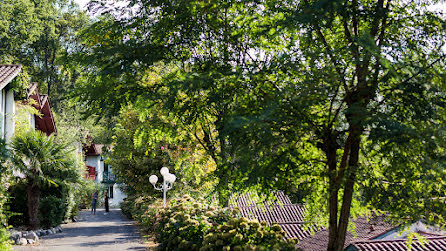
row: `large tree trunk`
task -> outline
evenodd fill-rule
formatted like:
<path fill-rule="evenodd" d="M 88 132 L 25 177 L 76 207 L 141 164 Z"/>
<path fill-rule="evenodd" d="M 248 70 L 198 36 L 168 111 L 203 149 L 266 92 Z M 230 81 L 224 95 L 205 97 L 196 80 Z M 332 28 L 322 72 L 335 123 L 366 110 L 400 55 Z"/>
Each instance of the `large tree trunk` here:
<path fill-rule="evenodd" d="M 329 251 L 343 251 L 345 242 L 350 213 L 351 204 L 354 190 L 355 178 L 359 160 L 360 138 L 363 129 L 353 125 L 349 131 L 349 136 L 345 145 L 343 157 L 339 166 L 339 168 L 333 167 L 335 158 L 332 154 L 327 154 L 330 173 L 329 180 L 330 178 L 329 217 L 329 241 L 327 249 Z M 340 187 L 340 182 L 345 179 L 344 186 L 342 204 L 338 220 L 338 195 Z"/>
<path fill-rule="evenodd" d="M 327 158 L 327 163 L 329 171 L 329 236 L 329 240 L 328 247 L 334 247 L 336 239 L 335 237 L 337 232 L 338 203 L 338 193 L 339 189 L 337 188 L 335 180 L 336 180 L 337 160 L 337 147 L 333 144 L 334 138 L 326 138 L 324 147 Z"/>
<path fill-rule="evenodd" d="M 30 181 L 27 185 L 27 202 L 28 206 L 29 222 L 29 227 L 32 231 L 38 227 L 38 211 L 39 207 L 40 195 L 41 192 L 39 187 L 31 182 Z"/>

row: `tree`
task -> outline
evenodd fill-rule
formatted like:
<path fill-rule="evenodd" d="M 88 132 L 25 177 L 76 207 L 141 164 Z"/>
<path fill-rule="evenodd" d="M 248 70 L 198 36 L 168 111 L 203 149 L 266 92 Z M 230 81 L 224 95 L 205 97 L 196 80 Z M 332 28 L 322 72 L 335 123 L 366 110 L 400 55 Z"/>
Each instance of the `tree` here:
<path fill-rule="evenodd" d="M 53 107 L 59 108 L 58 103 L 62 100 L 66 99 L 68 87 L 73 84 L 78 75 L 76 66 L 67 60 L 67 55 L 82 49 L 79 45 L 79 37 L 75 34 L 82 29 L 89 21 L 87 14 L 79 9 L 72 1 L 64 0 L 44 0 L 40 1 L 18 0 L 7 0 L 0 3 L 0 18 L 2 22 L 0 25 L 0 61 L 3 63 L 11 63 L 22 64 L 29 75 L 30 81 L 39 83 L 41 91 L 45 92 L 49 95 L 53 102 Z"/>
<path fill-rule="evenodd" d="M 0 61 L 4 63 L 18 63 L 17 61 L 21 54 L 25 52 L 27 47 L 36 40 L 42 31 L 41 23 L 36 12 L 35 6 L 33 2 L 28 0 L 5 0 L 0 3 L 0 15 L 2 21 L 0 25 Z"/>
<path fill-rule="evenodd" d="M 154 174 L 159 174 L 159 170 L 164 166 L 169 167 L 171 173 L 174 173 L 177 177 L 174 190 L 180 193 L 185 190 L 190 192 L 197 191 L 207 194 L 211 189 L 214 182 L 209 182 L 206 178 L 206 174 L 210 173 L 214 167 L 209 159 L 203 158 L 200 147 L 196 146 L 197 142 L 192 141 L 184 133 L 178 132 L 176 128 L 168 116 L 164 116 L 163 112 L 157 109 L 149 110 L 130 106 L 123 109 L 120 114 L 119 121 L 114 130 L 113 147 L 107 159 L 107 163 L 111 165 L 117 178 L 128 186 L 127 195 L 141 195 L 158 194 L 149 182 L 149 177 Z M 203 166 L 208 168 L 201 168 Z"/>
<path fill-rule="evenodd" d="M 112 15 L 107 14 L 83 33 L 85 44 L 88 48 L 84 53 L 78 55 L 77 59 L 84 64 L 86 76 L 80 81 L 75 93 L 77 100 L 87 104 L 87 112 L 108 115 L 118 112 L 122 105 L 137 100 L 149 100 L 153 103 L 145 105 L 163 104 L 160 108 L 173 115 L 176 127 L 180 127 L 199 143 L 217 166 L 214 178 L 227 181 L 219 183 L 220 199 L 223 203 L 228 197 L 228 187 L 224 187 L 230 179 L 228 175 L 232 166 L 230 146 L 223 133 L 228 118 L 239 99 L 243 98 L 251 83 L 246 82 L 246 74 L 258 71 L 262 67 L 254 63 L 249 48 L 258 46 L 253 37 L 265 31 L 255 31 L 254 34 L 244 32 L 249 30 L 248 17 L 233 23 L 235 17 L 246 12 L 253 15 L 258 19 L 262 15 L 255 10 L 261 5 L 255 4 L 249 7 L 239 4 L 232 5 L 223 1 L 201 3 L 186 1 L 174 1 L 167 5 L 162 1 L 142 1 L 137 13 L 129 19 L 124 18 L 115 20 Z M 161 8 L 155 19 L 147 18 L 152 8 Z M 160 81 L 149 81 L 150 72 L 161 76 Z M 160 73 L 158 69 L 163 60 L 170 63 Z M 154 32 L 150 40 L 141 39 L 147 35 L 143 30 Z M 163 27 L 173 28 L 173 33 L 162 32 Z M 207 37 L 207 42 L 199 42 L 199 37 Z M 134 25 L 138 30 L 132 30 Z M 189 60 L 195 61 L 192 65 Z"/>
<path fill-rule="evenodd" d="M 22 178 L 27 186 L 27 199 L 29 219 L 29 227 L 34 230 L 38 225 L 38 214 L 40 194 L 43 187 L 53 185 L 57 186 L 58 183 L 74 183 L 82 176 L 75 165 L 75 158 L 71 155 L 71 151 L 64 146 L 56 144 L 53 136 L 46 136 L 43 132 L 31 130 L 26 133 L 15 136 L 12 142 L 12 147 L 13 153 L 12 162 L 15 169 L 20 172 Z"/>
<path fill-rule="evenodd" d="M 443 169 L 444 142 L 443 137 L 445 94 L 444 53 L 441 49 L 445 43 L 444 16 L 426 9 L 433 1 L 327 1 L 323 0 L 285 1 L 143 1 L 131 1 L 134 13 L 119 19 L 107 18 L 95 24 L 87 39 L 97 42 L 83 58 L 89 67 L 90 81 L 85 81 L 82 97 L 91 104 L 91 109 L 106 108 L 119 109 L 122 104 L 140 97 L 157 102 L 179 119 L 185 121 L 185 131 L 191 124 L 202 133 L 196 134 L 206 147 L 208 154 L 215 157 L 221 190 L 248 185 L 260 184 L 267 188 L 305 184 L 312 190 L 306 197 L 311 212 L 312 205 L 317 205 L 319 217 L 327 214 L 329 230 L 328 250 L 342 250 L 350 217 L 358 212 L 353 209 L 384 210 L 403 223 L 418 220 L 421 216 L 425 221 L 444 224 L 445 212 L 441 208 L 446 178 Z M 159 84 L 144 85 L 140 73 L 160 61 L 176 64 L 180 70 L 166 75 Z M 98 95 L 102 90 L 109 94 L 106 99 Z"/>
<path fill-rule="evenodd" d="M 273 143 L 281 143 L 276 155 L 285 156 L 289 153 L 295 153 L 288 160 L 294 159 L 294 171 L 301 181 L 304 176 L 315 184 L 314 190 L 326 194 L 329 218 L 329 237 L 328 250 L 343 250 L 352 205 L 384 210 L 400 221 L 409 222 L 417 221 L 420 217 L 435 224 L 442 224 L 445 212 L 440 209 L 442 203 L 438 196 L 445 182 L 445 175 L 439 166 L 443 166 L 444 141 L 437 136 L 443 134 L 441 126 L 444 122 L 444 74 L 443 67 L 445 55 L 440 49 L 444 44 L 444 31 L 441 27 L 445 20 L 412 2 L 407 3 L 386 1 L 369 2 L 365 1 L 301 1 L 295 8 L 279 9 L 285 16 L 280 24 L 284 27 L 281 36 L 291 37 L 287 50 L 274 63 L 284 74 L 271 84 L 278 99 L 275 106 L 263 106 L 263 110 L 274 109 L 273 116 L 259 123 L 251 119 L 250 129 L 273 128 L 270 138 L 280 138 L 264 146 L 253 146 L 256 152 L 269 154 Z M 312 170 L 298 166 L 302 160 L 306 160 Z M 253 131 L 246 131 L 242 136 L 252 140 Z M 256 117 L 253 113 L 244 112 L 240 115 Z M 290 162 L 286 161 L 281 166 L 283 171 Z M 312 200 L 319 200 L 320 196 L 313 194 Z M 299 138 L 289 138 L 294 134 Z"/>

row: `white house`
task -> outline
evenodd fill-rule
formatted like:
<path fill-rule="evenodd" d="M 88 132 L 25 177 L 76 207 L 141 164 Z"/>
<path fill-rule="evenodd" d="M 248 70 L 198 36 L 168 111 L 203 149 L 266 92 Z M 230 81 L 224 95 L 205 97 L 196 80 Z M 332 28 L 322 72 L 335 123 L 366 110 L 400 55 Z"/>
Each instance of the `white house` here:
<path fill-rule="evenodd" d="M 87 173 L 86 178 L 88 178 L 97 181 L 95 182 L 104 186 L 109 195 L 109 202 L 110 206 L 119 206 L 119 202 L 120 204 L 126 196 L 121 189 L 120 185 L 116 183 L 115 178 L 112 171 L 112 167 L 104 162 L 103 150 L 107 148 L 104 145 L 91 143 L 89 146 L 84 146 L 84 150 L 86 158 L 87 169 Z"/>
<path fill-rule="evenodd" d="M 9 143 L 14 134 L 14 130 L 15 126 L 14 123 L 15 107 L 14 96 L 13 91 L 10 84 L 13 79 L 20 73 L 22 69 L 21 65 L 12 64 L 10 65 L 0 65 L 0 134 L 2 139 Z"/>

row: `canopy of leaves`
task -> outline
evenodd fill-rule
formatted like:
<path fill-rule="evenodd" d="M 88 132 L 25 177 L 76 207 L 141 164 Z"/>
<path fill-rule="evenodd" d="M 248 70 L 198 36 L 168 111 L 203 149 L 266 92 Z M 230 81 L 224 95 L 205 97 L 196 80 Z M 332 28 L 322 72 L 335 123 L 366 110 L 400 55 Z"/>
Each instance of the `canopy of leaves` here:
<path fill-rule="evenodd" d="M 446 174 L 444 170 L 445 54 L 441 49 L 445 43 L 445 16 L 427 9 L 434 1 L 332 1 L 318 0 L 290 1 L 282 0 L 260 1 L 156 1 L 134 0 L 129 3 L 130 13 L 116 17 L 110 11 L 83 33 L 88 50 L 77 58 L 84 64 L 86 76 L 79 83 L 78 100 L 87 103 L 91 113 L 113 114 L 129 103 L 145 100 L 147 109 L 154 106 L 170 115 L 174 126 L 199 142 L 216 164 L 215 174 L 221 191 L 259 185 L 265 188 L 284 188 L 309 204 L 309 212 L 319 216 L 328 215 L 330 198 L 335 229 L 341 207 L 348 219 L 350 208 L 386 210 L 400 220 L 413 221 L 423 217 L 428 221 L 444 223 L 445 211 L 440 208 L 444 205 Z M 160 74 L 159 81 L 146 81 L 160 61 L 170 66 Z"/>
<path fill-rule="evenodd" d="M 170 172 L 176 174 L 177 178 L 174 189 L 177 193 L 198 191 L 204 193 L 209 192 L 212 183 L 203 177 L 214 169 L 213 164 L 207 159 L 203 158 L 203 153 L 200 154 L 200 148 L 193 145 L 191 141 L 186 140 L 175 132 L 176 128 L 171 125 L 162 114 L 153 110 L 149 114 L 146 109 L 143 114 L 139 112 L 137 108 L 129 106 L 120 113 L 119 122 L 114 130 L 113 147 L 107 161 L 113 168 L 113 173 L 123 182 L 129 187 L 128 194 L 153 194 L 155 191 L 149 181 L 150 175 L 156 175 L 160 177 L 159 172 L 162 166 L 167 166 L 170 170 Z"/>

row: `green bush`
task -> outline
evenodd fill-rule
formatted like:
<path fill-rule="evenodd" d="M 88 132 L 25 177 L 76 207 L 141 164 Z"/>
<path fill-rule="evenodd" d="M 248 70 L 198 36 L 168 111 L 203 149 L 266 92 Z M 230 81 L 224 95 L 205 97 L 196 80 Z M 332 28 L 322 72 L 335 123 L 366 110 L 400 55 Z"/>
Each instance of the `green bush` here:
<path fill-rule="evenodd" d="M 133 219 L 132 211 L 133 205 L 133 197 L 126 197 L 128 198 L 124 198 L 124 199 L 120 204 L 121 211 L 127 218 L 132 219 Z"/>
<path fill-rule="evenodd" d="M 241 250 L 245 249 L 252 250 L 295 250 L 296 240 L 291 240 L 285 241 L 285 233 L 278 224 L 267 226 L 265 222 L 260 223 L 256 220 L 250 220 L 243 218 L 232 218 L 225 223 L 211 229 L 205 236 L 200 251 L 211 250 Z"/>
<path fill-rule="evenodd" d="M 8 216 L 10 216 L 9 206 L 7 205 L 7 201 L 9 197 L 7 190 L 8 186 L 8 182 L 7 181 L 8 177 L 0 172 L 0 228 L 0 250 L 4 250 L 7 251 L 12 250 L 11 242 L 9 239 L 10 234 L 7 230 L 8 224 L 7 225 Z"/>
<path fill-rule="evenodd" d="M 92 200 L 92 196 L 95 190 L 101 191 L 101 187 L 98 183 L 97 185 L 93 180 L 86 179 L 85 178 L 80 186 L 80 187 L 76 193 L 78 208 L 81 209 L 91 208 Z M 98 203 L 97 207 L 101 206 Z"/>
<path fill-rule="evenodd" d="M 8 224 L 14 226 L 22 226 L 27 224 L 29 220 L 28 212 L 27 197 L 26 188 L 24 184 L 15 184 L 9 188 L 10 192 L 10 199 L 8 204 L 12 213 L 8 220 Z"/>
<path fill-rule="evenodd" d="M 147 198 L 140 197 L 136 199 L 130 198 L 121 205 L 125 214 L 130 214 L 135 220 L 139 221 L 146 230 L 154 234 L 161 250 L 240 250 L 244 249 L 253 250 L 295 250 L 295 240 L 285 240 L 285 232 L 277 225 L 268 226 L 257 221 L 239 217 L 239 213 L 237 209 L 231 210 L 227 210 L 217 207 L 209 206 L 201 201 L 197 201 L 186 195 L 179 199 L 174 199 L 169 202 L 169 207 L 163 208 L 161 200 L 152 201 Z"/>
<path fill-rule="evenodd" d="M 155 199 L 150 196 L 139 196 L 133 195 L 126 198 L 120 205 L 122 211 L 124 215 L 141 223 L 141 227 L 143 231 L 150 232 L 154 232 L 154 227 L 158 224 L 155 218 L 156 214 L 160 207 L 156 206 Z"/>
<path fill-rule="evenodd" d="M 5 251 L 11 251 L 13 250 L 11 245 L 12 243 L 12 242 L 9 238 L 10 235 L 8 230 L 6 228 L 0 227 L 0 250 Z"/>
<path fill-rule="evenodd" d="M 66 207 L 64 199 L 53 196 L 48 196 L 40 199 L 39 211 L 39 222 L 41 227 L 45 228 L 54 227 L 62 223 L 64 218 L 65 208 Z"/>
<path fill-rule="evenodd" d="M 64 197 L 65 205 L 65 210 L 63 220 L 68 220 L 77 214 L 78 209 L 77 204 L 75 198 L 75 190 L 72 188 L 68 188 L 66 192 Z"/>
<path fill-rule="evenodd" d="M 158 219 L 159 224 L 157 237 L 157 241 L 161 243 L 161 248 L 165 250 L 183 250 L 187 249 L 194 250 L 198 250 L 202 243 L 204 235 L 212 226 L 213 220 L 207 216 L 211 212 L 206 204 L 194 200 L 189 196 L 185 196 L 180 199 L 175 199 L 170 202 L 170 206 L 165 209 L 159 210 L 159 217 L 150 216 L 145 218 Z"/>

